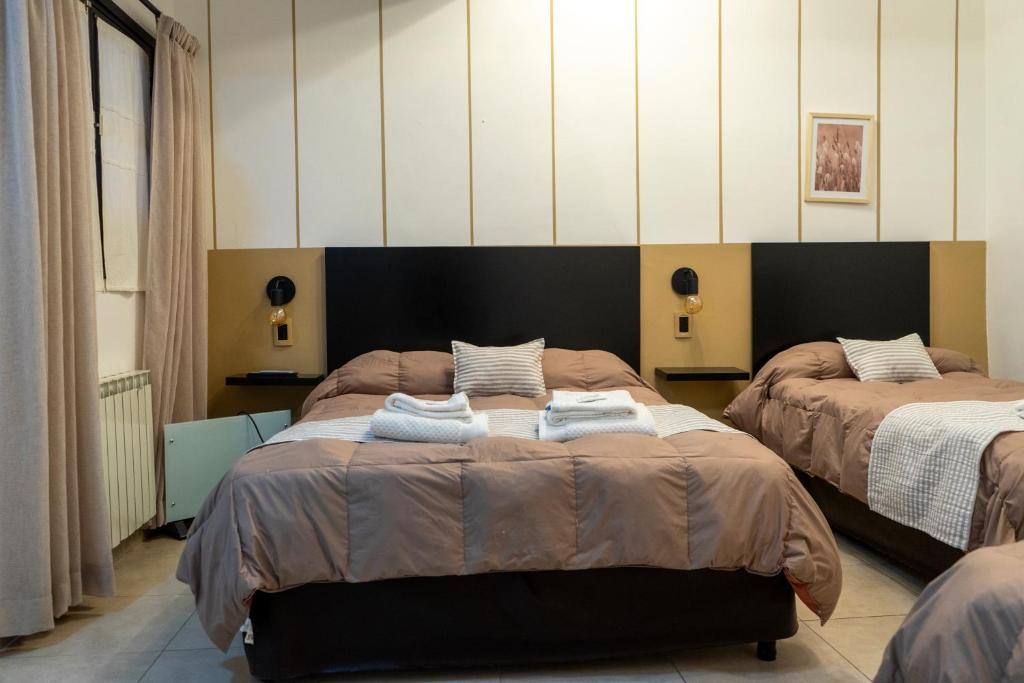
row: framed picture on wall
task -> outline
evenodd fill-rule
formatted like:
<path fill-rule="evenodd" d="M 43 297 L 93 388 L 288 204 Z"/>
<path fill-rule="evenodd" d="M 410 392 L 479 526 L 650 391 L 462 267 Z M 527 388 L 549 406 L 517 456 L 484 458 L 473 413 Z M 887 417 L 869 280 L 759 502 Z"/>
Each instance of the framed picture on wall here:
<path fill-rule="evenodd" d="M 804 200 L 810 202 L 834 202 L 868 204 L 871 200 L 871 183 L 873 159 L 873 116 L 867 115 L 810 113 L 807 140 L 807 167 Z"/>

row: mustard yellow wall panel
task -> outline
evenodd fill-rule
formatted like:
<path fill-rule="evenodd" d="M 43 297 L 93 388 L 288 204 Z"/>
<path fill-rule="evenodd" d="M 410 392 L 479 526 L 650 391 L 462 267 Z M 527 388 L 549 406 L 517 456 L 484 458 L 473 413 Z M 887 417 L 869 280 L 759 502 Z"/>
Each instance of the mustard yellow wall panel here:
<path fill-rule="evenodd" d="M 269 249 L 217 250 L 209 252 L 209 348 L 208 407 L 211 418 L 234 415 L 240 410 L 257 411 L 299 407 L 310 388 L 254 387 L 227 387 L 224 383 L 225 376 L 260 369 L 292 369 L 309 374 L 324 371 L 325 353 L 323 250 L 315 248 L 304 249 Z M 293 346 L 279 347 L 273 345 L 271 327 L 268 320 L 269 302 L 265 292 L 266 283 L 275 275 L 286 275 L 294 281 L 297 292 L 293 302 L 286 306 L 292 321 Z"/>

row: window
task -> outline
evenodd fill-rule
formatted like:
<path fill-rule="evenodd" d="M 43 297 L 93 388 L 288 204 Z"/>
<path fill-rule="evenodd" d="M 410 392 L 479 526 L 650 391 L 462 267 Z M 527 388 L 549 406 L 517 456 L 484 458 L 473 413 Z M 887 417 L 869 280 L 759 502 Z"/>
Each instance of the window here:
<path fill-rule="evenodd" d="M 149 206 L 149 141 L 151 77 L 154 42 L 152 37 L 122 12 L 112 0 L 93 0 L 85 5 L 83 13 L 83 35 L 87 35 L 93 106 L 91 125 L 95 126 L 94 150 L 96 161 L 96 205 L 93 222 L 97 289 L 105 291 L 135 292 L 144 290 Z"/>

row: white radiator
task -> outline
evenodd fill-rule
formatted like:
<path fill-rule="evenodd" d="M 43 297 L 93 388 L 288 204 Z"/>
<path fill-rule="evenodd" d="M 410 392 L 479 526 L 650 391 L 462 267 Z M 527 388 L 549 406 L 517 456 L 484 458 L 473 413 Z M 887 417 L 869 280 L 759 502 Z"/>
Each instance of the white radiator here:
<path fill-rule="evenodd" d="M 152 394 L 149 371 L 143 370 L 105 377 L 100 380 L 100 409 L 104 472 L 110 512 L 110 538 L 112 548 L 141 527 L 156 515 L 156 488 L 155 483 L 152 408 Z"/>

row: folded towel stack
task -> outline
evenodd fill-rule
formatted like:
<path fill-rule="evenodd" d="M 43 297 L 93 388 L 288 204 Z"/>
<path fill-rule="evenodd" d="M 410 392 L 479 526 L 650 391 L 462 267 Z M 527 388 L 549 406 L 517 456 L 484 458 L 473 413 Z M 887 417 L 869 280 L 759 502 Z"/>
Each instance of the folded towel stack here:
<path fill-rule="evenodd" d="M 385 410 L 397 413 L 437 419 L 459 419 L 467 422 L 471 420 L 473 416 L 466 393 L 460 392 L 443 401 L 419 399 L 403 393 L 393 393 L 385 399 Z"/>
<path fill-rule="evenodd" d="M 1018 416 L 1024 419 L 1024 401 L 1020 401 L 1015 404 L 1014 409 Z"/>
<path fill-rule="evenodd" d="M 657 436 L 657 431 L 654 419 L 649 410 L 641 403 L 637 403 L 627 391 L 621 390 L 602 392 L 572 392 L 555 390 L 542 416 L 539 427 L 539 439 L 547 441 L 566 441 L 593 434 L 608 433 L 635 433 Z"/>
<path fill-rule="evenodd" d="M 639 405 L 626 390 L 615 390 L 603 392 L 576 392 L 555 390 L 546 409 L 546 421 L 552 425 L 561 425 L 574 420 L 599 419 L 630 419 L 636 417 Z"/>
<path fill-rule="evenodd" d="M 370 420 L 370 429 L 376 437 L 404 441 L 438 443 L 465 443 L 472 439 L 488 435 L 488 420 L 486 414 L 474 414 L 463 391 L 444 401 L 423 400 L 401 393 L 390 394 L 385 400 L 385 408 L 375 411 Z"/>

